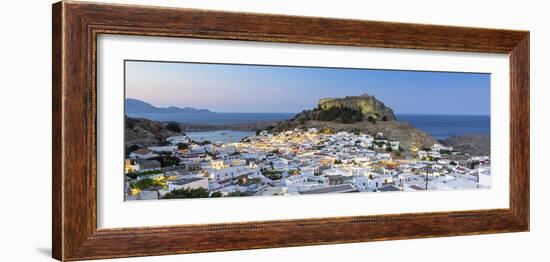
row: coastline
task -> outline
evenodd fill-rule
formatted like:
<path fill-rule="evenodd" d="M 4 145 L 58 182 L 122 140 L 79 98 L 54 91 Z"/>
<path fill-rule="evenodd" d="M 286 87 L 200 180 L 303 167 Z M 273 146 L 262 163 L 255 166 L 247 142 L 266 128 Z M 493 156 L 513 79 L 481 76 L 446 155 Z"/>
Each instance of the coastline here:
<path fill-rule="evenodd" d="M 441 144 L 448 146 L 453 146 L 463 152 L 475 155 L 481 154 L 486 155 L 490 155 L 490 134 L 471 132 L 465 132 L 457 134 L 453 134 L 443 137 L 439 136 L 435 136 L 425 129 L 414 125 L 407 121 L 396 121 L 399 123 L 409 125 L 413 128 L 425 133 Z M 183 132 L 197 132 L 220 131 L 246 131 L 253 132 L 257 130 L 263 130 L 269 127 L 274 127 L 287 120 L 280 121 L 263 121 L 244 123 L 222 124 L 196 124 L 182 123 L 178 122 L 182 128 Z"/>
<path fill-rule="evenodd" d="M 365 131 L 371 132 L 383 132 L 390 135 L 394 135 L 396 139 L 402 140 L 409 147 L 406 137 L 413 136 L 417 141 L 421 136 L 426 138 L 420 141 L 436 141 L 442 144 L 450 146 L 455 146 L 462 149 L 462 151 L 474 154 L 482 153 L 490 155 L 490 135 L 482 132 L 470 132 L 470 130 L 459 130 L 453 127 L 443 127 L 449 130 L 449 135 L 445 136 L 435 135 L 423 126 L 419 126 L 412 124 L 408 121 L 401 121 L 397 120 L 393 125 L 393 121 L 383 122 L 381 121 L 374 125 L 367 123 L 360 123 L 348 125 L 312 121 L 308 121 L 303 127 L 316 127 L 320 128 L 326 125 L 333 127 L 337 130 L 342 130 L 359 127 Z M 227 131 L 243 131 L 252 132 L 278 127 L 282 122 L 293 121 L 290 119 L 275 121 L 261 121 L 239 122 L 223 124 L 195 123 L 186 123 L 178 121 L 158 121 L 145 118 L 136 118 L 166 124 L 175 122 L 181 127 L 181 131 L 185 133 L 194 132 Z M 403 132 L 395 132 L 402 129 Z M 400 134 L 404 132 L 409 135 Z"/>
<path fill-rule="evenodd" d="M 259 121 L 255 122 L 238 123 L 224 124 L 198 124 L 177 122 L 181 127 L 183 132 L 190 132 L 213 131 L 223 130 L 244 131 L 253 131 L 266 129 L 270 126 L 275 126 L 282 121 Z M 163 123 L 168 123 L 174 121 L 163 121 Z"/>

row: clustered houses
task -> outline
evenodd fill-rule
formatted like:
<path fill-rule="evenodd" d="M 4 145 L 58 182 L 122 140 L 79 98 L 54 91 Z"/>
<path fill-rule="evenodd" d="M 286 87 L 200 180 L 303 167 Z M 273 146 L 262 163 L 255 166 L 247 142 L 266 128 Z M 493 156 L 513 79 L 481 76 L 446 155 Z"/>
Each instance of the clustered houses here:
<path fill-rule="evenodd" d="M 491 186 L 490 161 L 489 156 L 470 156 L 438 144 L 418 151 L 415 157 L 393 159 L 403 151 L 398 142 L 386 139 L 382 133 L 371 135 L 358 132 L 326 133 L 313 128 L 308 130 L 293 130 L 274 134 L 266 131 L 233 143 L 197 143 L 184 136 L 172 137 L 167 139 L 172 145 L 140 149 L 129 154 L 125 167 L 126 173 L 126 199 L 159 199 L 172 190 L 201 188 L 207 190 L 209 196 L 244 196 L 291 195 L 333 193 L 440 190 L 486 188 Z M 147 157 L 167 154 L 178 159 L 179 163 L 172 166 L 159 168 L 160 163 Z M 136 188 L 136 184 L 146 178 L 154 181 L 145 187 Z M 179 149 L 181 144 L 185 144 L 185 149 Z"/>

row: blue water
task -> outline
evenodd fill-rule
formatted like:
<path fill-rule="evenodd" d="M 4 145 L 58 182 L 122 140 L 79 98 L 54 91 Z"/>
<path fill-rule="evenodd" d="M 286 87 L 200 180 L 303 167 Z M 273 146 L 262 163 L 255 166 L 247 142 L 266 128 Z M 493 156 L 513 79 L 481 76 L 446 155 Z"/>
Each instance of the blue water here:
<path fill-rule="evenodd" d="M 490 116 L 464 115 L 421 115 L 399 114 L 396 116 L 399 122 L 408 122 L 413 126 L 430 134 L 437 139 L 444 139 L 454 135 L 477 134 L 490 135 Z"/>
<path fill-rule="evenodd" d="M 223 130 L 218 130 L 214 131 L 210 131 L 190 132 L 185 132 L 192 140 L 201 142 L 205 140 L 212 142 L 216 142 L 220 141 L 224 143 L 233 142 L 237 142 L 246 137 L 255 135 L 255 132 L 249 131 L 245 131 Z"/>
<path fill-rule="evenodd" d="M 247 123 L 271 121 L 279 121 L 288 119 L 293 117 L 296 113 L 144 113 L 142 114 L 128 114 L 129 117 L 139 117 L 157 121 L 174 121 L 183 123 L 198 124 L 226 124 Z"/>

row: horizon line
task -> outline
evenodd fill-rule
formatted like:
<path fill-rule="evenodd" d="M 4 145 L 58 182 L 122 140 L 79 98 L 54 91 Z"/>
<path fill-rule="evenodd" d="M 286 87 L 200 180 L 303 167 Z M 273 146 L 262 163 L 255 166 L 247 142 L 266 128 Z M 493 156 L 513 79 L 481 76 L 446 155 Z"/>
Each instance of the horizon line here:
<path fill-rule="evenodd" d="M 227 111 L 223 112 L 219 111 L 208 111 L 210 112 L 192 113 L 188 113 L 191 114 L 205 114 L 212 113 L 217 114 L 215 113 L 224 114 L 298 114 L 302 112 L 241 112 Z M 462 113 L 458 114 L 446 114 L 426 113 L 395 113 L 393 114 L 397 116 L 402 115 L 417 115 L 432 116 L 492 116 L 489 114 L 466 114 Z M 127 113 L 130 114 L 167 114 L 165 113 Z"/>
<path fill-rule="evenodd" d="M 172 107 L 182 108 L 192 108 L 198 110 L 208 110 L 208 113 L 241 113 L 258 114 L 262 113 L 267 114 L 298 114 L 304 111 L 312 109 L 305 109 L 298 112 L 245 112 L 223 111 L 214 111 L 210 109 L 206 108 L 201 108 L 190 106 L 177 106 L 173 105 L 167 106 L 159 106 L 147 101 L 138 98 L 128 97 L 123 98 L 128 99 L 138 100 L 145 103 L 149 104 L 157 108 L 164 108 L 164 109 Z M 475 114 L 453 113 L 448 114 L 426 113 L 404 113 L 394 112 L 395 115 L 430 115 L 434 116 L 438 115 L 445 116 L 490 116 L 491 114 Z"/>

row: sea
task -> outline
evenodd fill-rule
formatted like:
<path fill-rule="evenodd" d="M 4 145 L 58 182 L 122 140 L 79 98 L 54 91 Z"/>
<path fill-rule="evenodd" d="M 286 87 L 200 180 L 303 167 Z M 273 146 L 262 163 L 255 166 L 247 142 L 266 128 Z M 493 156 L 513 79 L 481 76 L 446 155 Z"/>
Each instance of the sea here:
<path fill-rule="evenodd" d="M 436 139 L 445 139 L 451 136 L 456 135 L 479 134 L 490 136 L 490 116 L 486 115 L 424 115 L 402 114 L 397 114 L 396 116 L 399 122 L 407 122 L 416 128 L 431 134 Z"/>
<path fill-rule="evenodd" d="M 396 116 L 399 122 L 408 122 L 413 126 L 430 134 L 437 139 L 445 139 L 451 136 L 456 135 L 477 134 L 490 135 L 490 116 L 486 115 L 429 115 L 407 114 L 397 114 Z M 183 123 L 198 124 L 233 124 L 272 121 L 279 121 L 291 118 L 296 114 L 292 113 L 192 113 L 180 114 L 162 113 L 150 113 L 148 114 L 127 114 L 131 117 L 140 117 L 158 121 L 174 121 Z M 204 140 L 225 142 L 232 141 L 237 141 L 247 136 L 254 135 L 255 132 L 247 131 L 223 130 L 217 130 L 214 131 L 186 132 L 191 138 L 200 141 Z"/>
<path fill-rule="evenodd" d="M 237 142 L 246 137 L 255 135 L 255 131 L 248 131 L 226 130 L 216 130 L 214 131 L 206 131 L 186 132 L 187 136 L 189 136 L 192 140 L 201 142 L 207 140 L 211 142 L 221 142 L 226 143 Z"/>
<path fill-rule="evenodd" d="M 288 119 L 293 117 L 296 113 L 143 113 L 137 114 L 129 113 L 128 117 L 139 117 L 157 121 L 174 121 L 182 123 L 197 124 L 211 124 L 215 125 L 220 124 L 229 124 L 250 123 L 259 122 L 278 121 Z"/>

